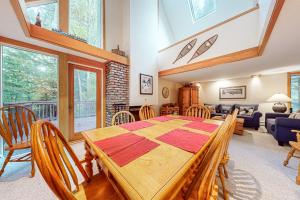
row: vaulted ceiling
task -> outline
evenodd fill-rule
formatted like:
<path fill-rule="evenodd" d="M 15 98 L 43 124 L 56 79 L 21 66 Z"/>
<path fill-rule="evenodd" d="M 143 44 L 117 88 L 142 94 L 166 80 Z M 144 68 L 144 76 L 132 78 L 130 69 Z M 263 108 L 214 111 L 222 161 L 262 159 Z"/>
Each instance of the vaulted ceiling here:
<path fill-rule="evenodd" d="M 251 75 L 264 74 L 280 73 L 292 71 L 300 71 L 300 50 L 299 52 L 300 44 L 300 28 L 299 24 L 300 14 L 299 9 L 300 5 L 300 1 L 286 0 L 275 26 L 265 50 L 262 56 L 232 63 L 220 65 L 208 68 L 177 74 L 171 75 L 164 77 L 170 80 L 181 82 L 204 81 L 215 80 L 228 78 L 245 77 L 250 77 Z"/>

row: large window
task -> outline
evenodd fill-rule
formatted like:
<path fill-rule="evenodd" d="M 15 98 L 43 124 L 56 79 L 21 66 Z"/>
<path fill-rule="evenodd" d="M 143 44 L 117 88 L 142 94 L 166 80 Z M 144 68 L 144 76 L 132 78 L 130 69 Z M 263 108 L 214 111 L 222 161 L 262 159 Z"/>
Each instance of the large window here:
<path fill-rule="evenodd" d="M 35 24 L 37 15 L 40 14 L 40 18 L 42 23 L 42 27 L 51 30 L 53 28 L 57 29 L 58 27 L 58 4 L 57 0 L 53 0 L 46 3 L 41 4 L 37 4 L 31 3 L 33 4 L 28 4 L 27 9 L 27 13 L 31 23 L 34 24 Z"/>
<path fill-rule="evenodd" d="M 29 108 L 34 111 L 38 119 L 46 119 L 51 121 L 57 125 L 58 76 L 58 61 L 56 57 L 7 46 L 1 46 L 1 59 L 0 72 L 1 70 L 0 82 L 2 86 L 0 93 L 1 103 L 4 105 L 21 105 Z M 3 151 L 3 142 L 1 142 L 0 146 Z M 5 155 L 8 152 L 4 152 Z"/>
<path fill-rule="evenodd" d="M 190 7 L 191 12 L 194 23 L 195 22 L 208 15 L 216 11 L 216 0 L 188 0 Z"/>
<path fill-rule="evenodd" d="M 94 46 L 98 47 L 102 47 L 102 0 L 69 0 L 70 5 L 69 16 L 69 31 L 71 34 L 75 34 L 80 37 L 87 40 L 88 43 Z"/>
<path fill-rule="evenodd" d="M 292 100 L 291 104 L 291 108 L 293 108 L 293 111 L 297 111 L 300 110 L 300 74 L 296 73 L 294 74 L 290 74 L 289 78 L 290 84 L 290 95 Z"/>

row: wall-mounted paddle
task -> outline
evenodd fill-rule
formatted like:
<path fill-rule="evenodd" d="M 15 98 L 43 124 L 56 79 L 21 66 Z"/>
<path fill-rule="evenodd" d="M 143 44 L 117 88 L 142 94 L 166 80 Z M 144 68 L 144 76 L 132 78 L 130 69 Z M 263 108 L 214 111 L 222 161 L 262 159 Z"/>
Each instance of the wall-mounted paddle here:
<path fill-rule="evenodd" d="M 192 50 L 195 45 L 197 41 L 197 39 L 194 39 L 188 43 L 181 51 L 174 62 L 172 63 L 174 64 L 180 59 L 184 57 L 186 55 Z"/>
<path fill-rule="evenodd" d="M 215 35 L 204 42 L 202 44 L 197 50 L 192 57 L 187 63 L 189 63 L 194 59 L 198 57 L 204 53 L 209 49 L 210 49 L 213 44 L 214 44 L 218 37 L 217 33 L 216 35 Z"/>

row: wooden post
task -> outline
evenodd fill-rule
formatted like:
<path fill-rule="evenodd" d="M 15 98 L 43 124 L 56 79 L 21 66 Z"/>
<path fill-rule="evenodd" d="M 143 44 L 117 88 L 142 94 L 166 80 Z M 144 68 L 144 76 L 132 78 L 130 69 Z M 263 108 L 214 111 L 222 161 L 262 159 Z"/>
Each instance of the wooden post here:
<path fill-rule="evenodd" d="M 62 132 L 67 140 L 69 139 L 69 113 L 68 86 L 68 59 L 66 54 L 60 53 L 59 56 L 59 69 L 58 67 L 59 73 L 59 93 L 58 110 L 59 116 L 58 114 L 59 127 Z"/>

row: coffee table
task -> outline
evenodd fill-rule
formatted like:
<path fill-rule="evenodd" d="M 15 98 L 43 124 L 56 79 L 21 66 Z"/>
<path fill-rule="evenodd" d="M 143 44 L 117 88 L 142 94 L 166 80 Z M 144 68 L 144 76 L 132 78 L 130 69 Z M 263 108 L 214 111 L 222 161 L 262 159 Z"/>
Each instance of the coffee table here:
<path fill-rule="evenodd" d="M 245 134 L 244 133 L 244 126 L 243 128 L 244 123 L 244 119 L 242 118 L 237 118 L 236 123 L 236 125 L 235 129 L 234 134 L 241 135 Z M 215 120 L 220 120 L 224 121 L 226 119 L 222 116 L 215 116 L 211 118 Z"/>

